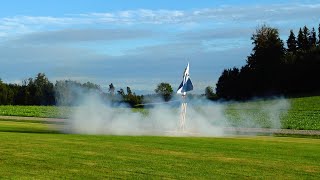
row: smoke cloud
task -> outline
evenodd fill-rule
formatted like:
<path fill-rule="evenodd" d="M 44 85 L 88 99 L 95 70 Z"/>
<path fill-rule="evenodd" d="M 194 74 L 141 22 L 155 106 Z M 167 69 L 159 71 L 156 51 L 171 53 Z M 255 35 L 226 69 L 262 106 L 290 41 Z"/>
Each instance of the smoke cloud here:
<path fill-rule="evenodd" d="M 63 127 L 63 131 L 67 133 L 86 134 L 130 135 L 184 136 L 222 136 L 235 134 L 231 128 L 281 128 L 281 117 L 287 112 L 290 107 L 289 102 L 283 98 L 266 102 L 259 100 L 259 105 L 252 110 L 252 106 L 256 106 L 255 103 L 230 103 L 222 103 L 209 101 L 205 99 L 190 100 L 188 103 L 186 118 L 186 126 L 184 132 L 178 131 L 180 115 L 180 107 L 160 103 L 154 107 L 143 111 L 131 109 L 124 105 L 120 105 L 116 107 L 109 102 L 101 99 L 101 96 L 89 93 L 83 95 L 81 100 L 76 103 L 78 104 Z"/>

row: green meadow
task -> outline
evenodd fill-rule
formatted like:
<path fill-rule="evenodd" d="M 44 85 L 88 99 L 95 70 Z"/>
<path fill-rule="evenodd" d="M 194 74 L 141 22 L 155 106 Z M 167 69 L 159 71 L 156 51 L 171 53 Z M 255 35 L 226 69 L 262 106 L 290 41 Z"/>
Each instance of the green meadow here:
<path fill-rule="evenodd" d="M 1 129 L 0 136 L 1 145 L 0 150 L 0 179 L 128 179 L 236 179 L 254 179 L 258 178 L 265 179 L 275 178 L 280 179 L 320 179 L 320 173 L 320 139 L 281 137 L 234 137 L 216 138 L 168 137 L 132 136 L 103 136 L 60 134 L 51 133 L 47 126 L 43 124 L 36 126 L 23 125 L 23 121 L 18 123 L 11 121 L 11 127 L 2 122 L 0 126 L 6 125 L 7 129 Z M 25 132 L 20 131 L 18 127 L 29 129 Z"/>

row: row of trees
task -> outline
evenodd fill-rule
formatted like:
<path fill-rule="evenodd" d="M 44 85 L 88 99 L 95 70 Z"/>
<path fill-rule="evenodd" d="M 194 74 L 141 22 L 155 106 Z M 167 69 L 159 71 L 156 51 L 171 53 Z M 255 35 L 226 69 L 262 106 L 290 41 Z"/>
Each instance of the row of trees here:
<path fill-rule="evenodd" d="M 23 81 L 22 85 L 13 84 L 9 84 L 3 83 L 0 79 L 0 104 L 3 105 L 53 105 L 56 103 L 54 93 L 54 86 L 43 73 L 39 73 L 35 79 L 31 78 L 28 79 Z"/>
<path fill-rule="evenodd" d="M 68 80 L 62 80 L 58 81 L 54 84 L 48 80 L 44 73 L 40 73 L 34 78 L 30 78 L 22 82 L 22 85 L 14 84 L 9 84 L 5 83 L 0 80 L 0 105 L 62 105 L 66 106 L 75 105 L 79 104 L 83 96 L 90 93 L 95 95 L 99 95 L 103 100 L 109 100 L 113 103 L 127 103 L 132 106 L 139 104 L 141 104 L 143 100 L 143 96 L 139 96 L 131 91 L 130 87 L 127 87 L 127 93 L 125 93 L 123 89 L 117 90 L 118 94 L 114 94 L 115 89 L 112 83 L 109 89 L 109 93 L 103 92 L 100 86 L 96 84 L 89 82 L 84 83 L 80 83 L 76 81 Z"/>
<path fill-rule="evenodd" d="M 158 84 L 155 90 L 156 94 L 150 95 L 145 100 L 143 95 L 137 95 L 132 91 L 130 87 L 126 87 L 126 92 L 122 87 L 117 91 L 112 82 L 109 86 L 108 92 L 103 92 L 100 86 L 91 82 L 81 83 L 70 80 L 62 80 L 58 81 L 54 84 L 48 80 L 44 73 L 40 73 L 34 78 L 30 78 L 22 82 L 22 85 L 14 84 L 6 84 L 0 80 L 0 105 L 59 105 L 66 106 L 77 105 L 81 103 L 82 97 L 89 95 L 87 94 L 97 95 L 106 102 L 111 103 L 111 105 L 117 105 L 125 103 L 132 107 L 142 107 L 145 102 L 149 103 L 154 99 L 163 98 L 164 101 L 168 101 L 172 98 L 173 90 L 170 84 L 165 82 Z"/>
<path fill-rule="evenodd" d="M 216 86 L 216 93 L 219 98 L 240 100 L 255 97 L 278 95 L 294 95 L 301 94 L 320 93 L 320 85 L 319 81 L 320 73 L 320 24 L 318 30 L 318 37 L 314 27 L 310 30 L 305 26 L 299 30 L 297 39 L 292 29 L 286 42 L 287 44 L 287 48 L 285 47 L 283 42 L 280 38 L 278 29 L 263 25 L 262 27 L 256 30 L 251 39 L 254 46 L 251 53 L 247 58 L 246 65 L 245 65 L 239 69 L 235 67 L 230 69 L 225 69 L 219 79 Z"/>

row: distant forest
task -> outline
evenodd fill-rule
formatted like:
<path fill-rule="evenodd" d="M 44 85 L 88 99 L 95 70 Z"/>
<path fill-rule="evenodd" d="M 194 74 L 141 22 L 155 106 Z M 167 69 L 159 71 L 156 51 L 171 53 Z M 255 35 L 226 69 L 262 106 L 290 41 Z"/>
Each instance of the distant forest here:
<path fill-rule="evenodd" d="M 22 82 L 22 85 L 14 84 L 9 84 L 3 83 L 0 78 L 0 105 L 55 105 L 68 106 L 75 105 L 79 104 L 83 96 L 90 93 L 94 95 L 99 96 L 103 100 L 107 99 L 112 103 L 126 103 L 133 107 L 137 105 L 142 103 L 143 98 L 142 94 L 141 96 L 137 95 L 131 91 L 130 87 L 127 87 L 126 92 L 121 88 L 115 93 L 115 88 L 112 83 L 109 86 L 109 93 L 103 92 L 100 86 L 91 82 L 81 83 L 71 80 L 62 80 L 58 81 L 54 84 L 48 80 L 44 73 L 38 73 L 36 77 L 27 79 Z"/>
<path fill-rule="evenodd" d="M 286 42 L 286 47 L 280 38 L 278 29 L 264 25 L 260 28 L 258 28 L 251 38 L 254 46 L 251 54 L 247 57 L 246 64 L 239 69 L 235 67 L 230 69 L 225 69 L 219 79 L 216 85 L 216 94 L 212 87 L 208 86 L 202 95 L 212 100 L 222 99 L 227 100 L 247 100 L 256 97 L 266 97 L 282 95 L 287 96 L 309 95 L 320 94 L 320 24 L 318 28 L 318 36 L 314 28 L 310 29 L 305 26 L 299 30 L 297 37 L 292 30 Z M 160 83 L 156 89 L 154 95 L 136 95 L 128 86 L 125 90 L 121 88 L 116 91 L 114 86 L 111 82 L 108 92 L 103 92 L 100 86 L 91 82 L 81 83 L 70 80 L 64 80 L 58 81 L 54 84 L 48 80 L 44 73 L 40 73 L 34 78 L 30 78 L 23 81 L 21 85 L 17 84 L 9 84 L 5 83 L 0 80 L 0 105 L 59 105 L 68 106 L 77 104 L 83 93 L 93 93 L 97 94 L 103 99 L 107 99 L 113 104 L 126 103 L 133 107 L 141 107 L 140 105 L 147 102 L 152 102 L 155 96 L 162 96 L 165 101 L 170 101 L 173 91 L 171 85 L 167 83 Z"/>
<path fill-rule="evenodd" d="M 256 30 L 251 39 L 254 46 L 251 54 L 247 57 L 246 64 L 239 69 L 235 67 L 230 69 L 225 69 L 219 79 L 216 85 L 216 94 L 220 99 L 231 100 L 245 100 L 256 97 L 266 97 L 283 95 L 286 96 L 299 96 L 320 94 L 320 23 L 318 29 L 318 36 L 314 27 L 310 29 L 305 26 L 299 29 L 297 37 L 292 29 L 286 43 L 287 47 L 285 47 L 283 42 L 280 38 L 278 29 L 264 25 Z"/>

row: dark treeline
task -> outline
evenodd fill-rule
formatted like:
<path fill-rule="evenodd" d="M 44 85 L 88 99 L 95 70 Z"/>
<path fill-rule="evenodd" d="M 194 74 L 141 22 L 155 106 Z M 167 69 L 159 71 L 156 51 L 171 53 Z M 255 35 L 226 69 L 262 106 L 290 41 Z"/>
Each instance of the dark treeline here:
<path fill-rule="evenodd" d="M 125 103 L 133 107 L 139 104 L 142 104 L 143 96 L 136 95 L 135 93 L 131 91 L 130 87 L 127 86 L 126 93 L 122 88 L 115 93 L 114 94 L 115 88 L 112 83 L 109 86 L 109 92 L 107 93 L 103 92 L 100 86 L 91 82 L 81 83 L 71 80 L 62 80 L 58 81 L 54 84 L 48 80 L 44 73 L 40 73 L 34 78 L 30 78 L 22 82 L 22 85 L 16 84 L 9 84 L 5 83 L 0 80 L 0 105 L 55 105 L 68 106 L 77 105 L 80 103 L 84 96 L 88 96 L 90 94 L 97 96 L 103 100 L 112 104 L 117 104 Z"/>
<path fill-rule="evenodd" d="M 286 42 L 287 46 L 285 48 L 283 41 L 280 39 L 278 30 L 265 25 L 255 31 L 251 39 L 252 39 L 254 46 L 252 52 L 247 58 L 246 65 L 245 65 L 239 69 L 237 68 L 225 69 L 219 79 L 216 86 L 217 97 L 229 100 L 244 100 L 256 97 L 267 97 L 277 95 L 294 96 L 299 95 L 320 94 L 320 39 L 320 24 L 318 28 L 318 37 L 315 28 L 310 29 L 305 26 L 299 30 L 297 37 L 292 30 Z"/>
<path fill-rule="evenodd" d="M 14 84 L 9 84 L 3 83 L 0 79 L 0 105 L 52 105 L 56 104 L 56 102 L 54 94 L 54 86 L 43 73 L 39 73 L 35 79 L 31 78 L 22 82 L 22 85 Z"/>

